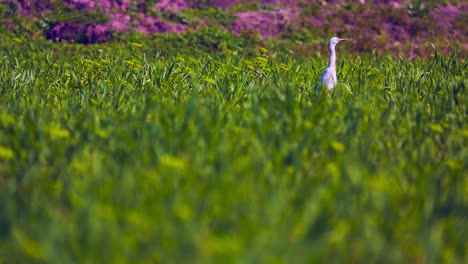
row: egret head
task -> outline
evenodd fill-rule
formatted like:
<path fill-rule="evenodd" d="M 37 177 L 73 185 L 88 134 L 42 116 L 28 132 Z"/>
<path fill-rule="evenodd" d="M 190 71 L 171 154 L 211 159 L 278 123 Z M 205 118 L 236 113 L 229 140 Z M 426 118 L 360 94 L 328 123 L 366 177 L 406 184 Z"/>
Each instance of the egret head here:
<path fill-rule="evenodd" d="M 345 38 L 341 38 L 333 37 L 329 40 L 329 44 L 330 46 L 334 46 L 336 45 L 340 42 L 349 40 Z"/>

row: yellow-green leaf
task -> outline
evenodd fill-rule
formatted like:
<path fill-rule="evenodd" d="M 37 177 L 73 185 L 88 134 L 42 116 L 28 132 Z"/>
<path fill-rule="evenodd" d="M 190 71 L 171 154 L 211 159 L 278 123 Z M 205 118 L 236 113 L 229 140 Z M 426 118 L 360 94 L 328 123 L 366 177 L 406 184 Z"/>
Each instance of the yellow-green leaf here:
<path fill-rule="evenodd" d="M 345 149 L 345 147 L 343 143 L 336 141 L 331 141 L 331 146 L 335 151 L 339 152 L 343 152 Z"/>
<path fill-rule="evenodd" d="M 61 139 L 69 138 L 70 136 L 70 132 L 68 130 L 56 127 L 52 127 L 50 128 L 49 129 L 49 133 L 52 138 L 63 138 Z"/>
<path fill-rule="evenodd" d="M 0 113 L 0 120 L 5 126 L 10 125 L 14 125 L 15 123 L 15 118 L 12 116 L 5 113 Z"/>
<path fill-rule="evenodd" d="M 133 42 L 132 44 L 131 42 L 131 47 L 134 49 L 142 48 L 143 46 L 143 45 L 139 43 Z"/>
<path fill-rule="evenodd" d="M 180 220 L 185 221 L 191 220 L 193 215 L 193 211 L 191 207 L 189 205 L 185 204 L 181 204 L 177 206 L 176 205 L 175 212 L 176 215 Z"/>
<path fill-rule="evenodd" d="M 209 256 L 219 254 L 232 254 L 240 252 L 242 249 L 242 241 L 236 237 L 232 236 L 210 236 L 203 244 L 203 250 L 204 254 Z"/>
<path fill-rule="evenodd" d="M 169 155 L 165 155 L 160 158 L 161 165 L 174 169 L 179 170 L 183 170 L 185 167 L 185 161 L 177 157 Z"/>
<path fill-rule="evenodd" d="M 0 145 L 0 159 L 4 159 L 6 160 L 13 159 L 15 156 L 13 150 L 10 149 L 10 148 L 3 146 Z"/>
<path fill-rule="evenodd" d="M 19 230 L 15 228 L 13 230 L 13 235 L 17 243 L 24 253 L 30 257 L 37 260 L 45 260 L 45 255 L 42 246 L 39 242 L 35 241 L 26 234 Z"/>
<path fill-rule="evenodd" d="M 437 124 L 429 124 L 429 129 L 430 127 L 431 131 L 438 133 L 442 133 L 443 131 L 443 127 L 441 125 Z"/>

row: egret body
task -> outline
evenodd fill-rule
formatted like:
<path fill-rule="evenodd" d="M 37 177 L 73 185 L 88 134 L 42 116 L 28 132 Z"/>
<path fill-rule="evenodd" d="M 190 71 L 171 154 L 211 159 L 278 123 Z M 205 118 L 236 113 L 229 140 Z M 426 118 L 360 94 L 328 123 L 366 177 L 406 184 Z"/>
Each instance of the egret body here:
<path fill-rule="evenodd" d="M 334 88 L 335 87 L 337 83 L 336 68 L 336 57 L 335 46 L 340 42 L 348 40 L 348 39 L 333 37 L 329 40 L 328 44 L 330 56 L 328 65 L 321 77 L 320 81 L 330 90 Z"/>

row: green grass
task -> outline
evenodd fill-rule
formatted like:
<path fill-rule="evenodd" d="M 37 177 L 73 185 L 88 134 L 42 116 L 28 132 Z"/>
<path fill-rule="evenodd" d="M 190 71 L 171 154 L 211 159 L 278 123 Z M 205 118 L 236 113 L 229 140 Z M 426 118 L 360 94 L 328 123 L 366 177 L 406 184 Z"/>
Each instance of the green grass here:
<path fill-rule="evenodd" d="M 64 44 L 36 43 L 16 39 L 0 48 L 0 263 L 336 263 L 461 263 L 467 261 L 468 131 L 466 82 L 467 64 L 462 58 L 434 55 L 431 59 L 410 61 L 388 57 L 339 54 L 339 86 L 331 93 L 315 89 L 327 57 L 296 58 L 274 50 L 259 49 L 254 57 L 236 52 L 206 54 L 187 49 L 164 54 L 136 43 L 84 47 Z"/>

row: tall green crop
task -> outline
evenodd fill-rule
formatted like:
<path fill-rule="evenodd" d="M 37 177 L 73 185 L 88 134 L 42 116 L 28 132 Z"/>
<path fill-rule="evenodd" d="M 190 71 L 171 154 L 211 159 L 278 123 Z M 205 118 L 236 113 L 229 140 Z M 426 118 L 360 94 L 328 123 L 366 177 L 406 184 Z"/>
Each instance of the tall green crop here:
<path fill-rule="evenodd" d="M 163 55 L 137 43 L 83 46 L 22 43 L 0 51 L 0 263 L 63 263 L 248 262 L 308 263 L 314 262 L 466 263 L 467 239 L 466 205 L 468 196 L 467 169 L 467 128 L 466 62 L 461 58 L 435 56 L 431 59 L 410 61 L 388 57 L 350 56 L 341 58 L 338 67 L 339 85 L 331 92 L 317 90 L 317 81 L 326 63 L 324 58 L 299 59 L 263 48 L 251 56 L 235 52 L 209 55 L 187 50 L 171 55 Z"/>

